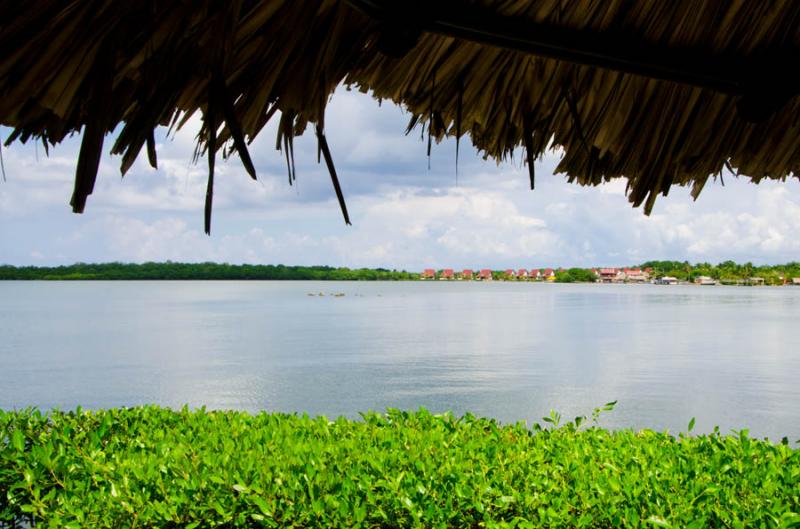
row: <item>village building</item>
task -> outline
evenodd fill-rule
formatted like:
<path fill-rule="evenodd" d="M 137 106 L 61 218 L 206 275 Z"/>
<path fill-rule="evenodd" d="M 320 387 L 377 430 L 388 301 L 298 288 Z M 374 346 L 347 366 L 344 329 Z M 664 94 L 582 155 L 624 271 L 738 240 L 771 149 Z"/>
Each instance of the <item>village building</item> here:
<path fill-rule="evenodd" d="M 520 279 L 528 279 L 529 276 L 527 270 L 523 269 L 519 269 L 517 272 L 517 278 Z"/>
<path fill-rule="evenodd" d="M 505 271 L 505 279 L 510 280 L 516 279 L 516 272 L 512 269 L 508 269 L 506 270 Z"/>
<path fill-rule="evenodd" d="M 468 280 L 472 280 L 473 278 L 473 270 L 469 269 L 464 269 L 461 273 L 459 279 Z"/>
<path fill-rule="evenodd" d="M 435 279 L 435 270 L 433 269 L 425 269 L 421 275 L 420 278 L 422 280 L 428 280 Z"/>
<path fill-rule="evenodd" d="M 699 276 L 694 280 L 695 284 L 705 286 L 711 286 L 716 285 L 716 281 L 712 278 L 708 276 Z"/>
<path fill-rule="evenodd" d="M 615 281 L 617 277 L 618 271 L 616 268 L 600 268 L 597 274 L 601 282 L 606 283 L 610 283 Z"/>
<path fill-rule="evenodd" d="M 440 280 L 452 280 L 455 278 L 453 269 L 444 269 L 441 273 L 439 279 Z"/>
<path fill-rule="evenodd" d="M 549 268 L 548 268 L 543 271 L 543 279 L 550 282 L 555 281 L 555 274 L 553 269 Z"/>
<path fill-rule="evenodd" d="M 792 285 L 796 286 L 800 286 L 800 277 L 794 277 L 796 278 L 792 278 Z"/>
<path fill-rule="evenodd" d="M 656 279 L 652 282 L 657 285 L 677 285 L 678 283 L 678 279 L 674 277 L 670 276 L 665 276 Z"/>
<path fill-rule="evenodd" d="M 493 279 L 492 276 L 492 271 L 489 269 L 482 269 L 479 274 L 479 279 L 481 280 L 485 280 L 490 281 Z"/>
<path fill-rule="evenodd" d="M 645 272 L 638 268 L 627 268 L 623 270 L 624 277 L 624 281 L 628 282 L 639 283 L 646 283 L 649 279 L 649 275 Z"/>
<path fill-rule="evenodd" d="M 535 280 L 541 280 L 541 277 L 540 270 L 536 269 L 531 269 L 528 275 L 529 278 Z"/>

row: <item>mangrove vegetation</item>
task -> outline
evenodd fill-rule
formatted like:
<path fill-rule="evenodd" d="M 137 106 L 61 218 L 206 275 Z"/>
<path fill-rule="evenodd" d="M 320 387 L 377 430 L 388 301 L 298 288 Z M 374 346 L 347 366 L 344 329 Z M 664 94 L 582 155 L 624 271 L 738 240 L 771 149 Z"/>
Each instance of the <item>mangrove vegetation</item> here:
<path fill-rule="evenodd" d="M 597 426 L 598 413 L 563 424 L 557 412 L 544 419 L 543 425 L 507 424 L 472 416 L 434 415 L 426 411 L 370 413 L 357 420 L 279 414 L 197 410 L 152 407 L 43 413 L 32 409 L 0 413 L 0 527 L 23 523 L 37 527 L 82 528 L 156 527 L 297 528 L 599 528 L 796 528 L 800 523 L 800 454 L 793 441 L 772 442 L 751 438 L 746 431 L 697 435 L 649 431 L 610 431 Z"/>
<path fill-rule="evenodd" d="M 80 263 L 65 266 L 47 267 L 24 266 L 26 267 L 0 266 L 0 280 L 354 280 L 358 281 L 377 280 L 403 280 L 416 279 L 418 274 L 381 268 L 371 269 L 355 269 L 324 266 L 299 266 L 210 263 L 181 263 L 180 262 L 149 262 L 141 264 L 123 263 L 104 263 L 100 264 Z"/>

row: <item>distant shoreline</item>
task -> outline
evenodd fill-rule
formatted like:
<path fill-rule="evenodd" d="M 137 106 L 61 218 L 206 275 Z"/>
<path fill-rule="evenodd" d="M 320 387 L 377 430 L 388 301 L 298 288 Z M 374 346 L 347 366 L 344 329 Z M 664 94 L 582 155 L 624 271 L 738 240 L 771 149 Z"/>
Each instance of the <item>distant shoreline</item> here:
<path fill-rule="evenodd" d="M 0 280 L 87 281 L 105 280 L 116 281 L 129 281 L 146 280 L 150 281 L 167 280 L 189 281 L 194 280 L 275 280 L 280 281 L 303 280 L 358 281 L 397 281 L 418 279 L 419 274 L 379 268 L 373 269 L 355 269 L 320 266 L 249 265 L 236 265 L 212 263 L 179 263 L 167 262 L 138 264 L 120 263 L 78 264 L 54 267 L 31 267 L 0 266 Z"/>
<path fill-rule="evenodd" d="M 0 265 L 0 281 L 26 280 L 37 281 L 209 281 L 366 281 L 485 282 L 600 283 L 619 283 L 675 285 L 680 284 L 751 286 L 800 286 L 800 263 L 794 262 L 781 265 L 755 266 L 749 263 L 739 264 L 728 261 L 715 265 L 700 263 L 694 265 L 676 261 L 650 261 L 634 267 L 622 268 L 545 268 L 496 270 L 486 269 L 424 269 L 421 273 L 381 268 L 356 268 L 321 266 L 300 266 L 209 263 L 178 263 L 170 261 L 141 263 L 79 263 L 68 265 L 47 267 Z"/>

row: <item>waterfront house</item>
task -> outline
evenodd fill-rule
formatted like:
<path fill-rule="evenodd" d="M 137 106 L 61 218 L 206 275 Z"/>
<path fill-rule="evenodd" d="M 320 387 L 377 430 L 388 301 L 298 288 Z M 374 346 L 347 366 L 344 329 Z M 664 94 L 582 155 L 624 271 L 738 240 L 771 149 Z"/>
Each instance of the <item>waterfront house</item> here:
<path fill-rule="evenodd" d="M 452 280 L 455 278 L 453 269 L 444 269 L 441 273 L 439 279 L 440 280 Z"/>
<path fill-rule="evenodd" d="M 543 279 L 550 282 L 555 281 L 555 275 L 554 270 L 550 268 L 546 268 L 543 272 Z"/>
<path fill-rule="evenodd" d="M 479 274 L 479 279 L 481 280 L 485 280 L 490 281 L 493 279 L 492 275 L 492 271 L 489 269 L 482 269 Z"/>
<path fill-rule="evenodd" d="M 762 286 L 766 283 L 765 282 L 764 278 L 760 277 L 751 277 L 745 280 L 746 285 L 758 286 Z"/>
<path fill-rule="evenodd" d="M 796 286 L 800 286 L 800 277 L 794 277 L 796 278 L 792 278 L 792 285 Z"/>
<path fill-rule="evenodd" d="M 695 284 L 705 286 L 711 286 L 716 285 L 716 281 L 712 278 L 708 276 L 699 276 L 694 280 Z"/>
<path fill-rule="evenodd" d="M 624 277 L 625 282 L 641 283 L 646 283 L 649 279 L 649 275 L 645 272 L 638 268 L 627 268 L 623 270 Z"/>
<path fill-rule="evenodd" d="M 604 283 L 610 283 L 615 281 L 617 277 L 618 271 L 616 268 L 600 268 L 598 274 L 599 280 Z"/>
<path fill-rule="evenodd" d="M 529 278 L 535 280 L 541 280 L 540 270 L 536 269 L 531 269 L 528 275 Z"/>
<path fill-rule="evenodd" d="M 505 279 L 507 280 L 511 280 L 516 279 L 516 272 L 512 269 L 506 269 L 504 275 L 505 273 Z"/>
<path fill-rule="evenodd" d="M 529 278 L 527 270 L 523 269 L 519 269 L 517 272 L 517 278 L 520 279 L 525 280 Z"/>
<path fill-rule="evenodd" d="M 424 280 L 428 280 L 435 279 L 435 270 L 433 269 L 425 269 L 420 277 L 420 279 Z"/>
<path fill-rule="evenodd" d="M 473 278 L 473 270 L 469 269 L 464 269 L 461 274 L 460 279 L 467 280 L 472 280 Z"/>
<path fill-rule="evenodd" d="M 659 285 L 677 285 L 678 283 L 678 279 L 674 277 L 670 276 L 663 276 L 663 277 L 655 279 L 653 283 Z"/>

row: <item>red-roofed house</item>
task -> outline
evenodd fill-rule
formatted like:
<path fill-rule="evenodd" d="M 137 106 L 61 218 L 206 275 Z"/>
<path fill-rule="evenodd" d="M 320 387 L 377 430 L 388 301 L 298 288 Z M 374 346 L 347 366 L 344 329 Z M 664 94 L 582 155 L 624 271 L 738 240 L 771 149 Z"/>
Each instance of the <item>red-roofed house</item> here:
<path fill-rule="evenodd" d="M 523 269 L 519 269 L 517 272 L 517 277 L 520 279 L 526 279 L 529 277 L 528 274 L 527 270 Z"/>
<path fill-rule="evenodd" d="M 617 277 L 618 271 L 616 268 L 600 268 L 598 274 L 599 278 L 601 282 L 610 283 L 615 281 Z"/>
<path fill-rule="evenodd" d="M 444 269 L 440 275 L 440 280 L 453 280 L 455 276 L 454 275 L 454 270 L 452 269 Z"/>
<path fill-rule="evenodd" d="M 420 278 L 420 279 L 424 280 L 431 279 L 435 279 L 435 270 L 433 269 L 425 269 L 422 274 Z"/>
<path fill-rule="evenodd" d="M 539 280 L 541 279 L 540 274 L 540 270 L 536 269 L 531 269 L 528 275 L 528 277 L 535 280 Z"/>
<path fill-rule="evenodd" d="M 555 275 L 554 270 L 550 268 L 546 268 L 543 272 L 543 276 L 544 280 L 549 281 L 555 281 Z"/>
<path fill-rule="evenodd" d="M 516 277 L 516 272 L 512 269 L 507 269 L 505 272 L 505 279 L 515 279 Z"/>
<path fill-rule="evenodd" d="M 482 269 L 479 275 L 479 279 L 484 280 L 492 280 L 492 273 L 490 269 Z"/>
<path fill-rule="evenodd" d="M 624 276 L 623 280 L 630 282 L 643 283 L 648 281 L 649 275 L 641 270 L 640 268 L 627 268 L 623 270 Z"/>
<path fill-rule="evenodd" d="M 461 274 L 461 279 L 466 280 L 472 280 L 473 278 L 473 271 L 470 269 L 464 269 Z"/>

